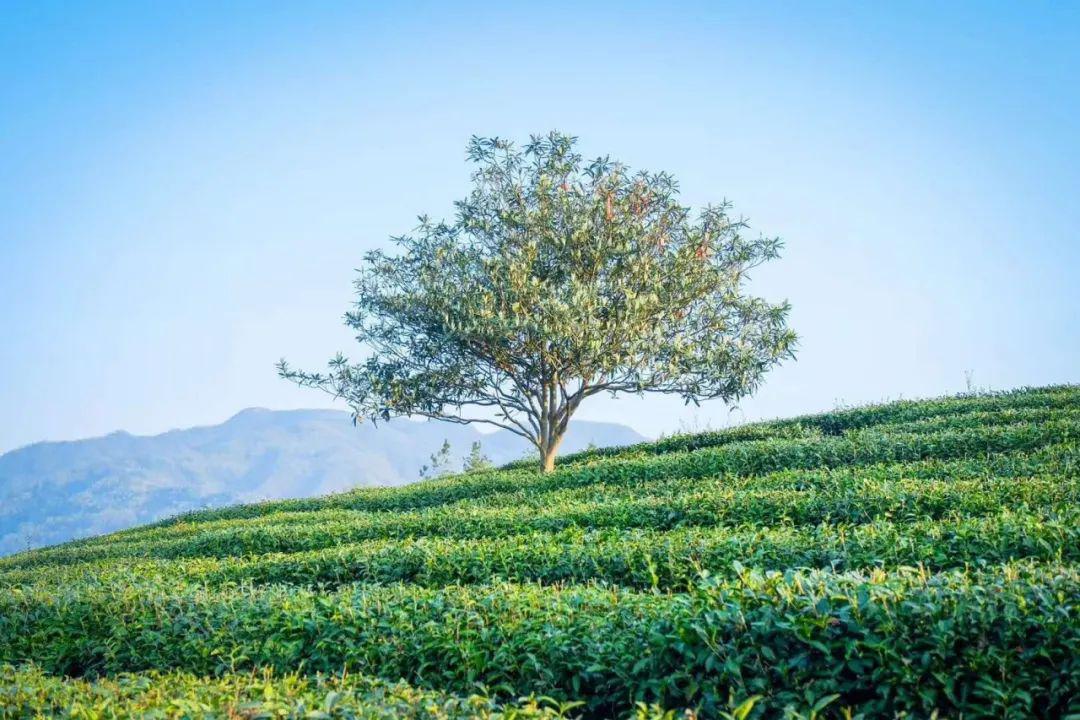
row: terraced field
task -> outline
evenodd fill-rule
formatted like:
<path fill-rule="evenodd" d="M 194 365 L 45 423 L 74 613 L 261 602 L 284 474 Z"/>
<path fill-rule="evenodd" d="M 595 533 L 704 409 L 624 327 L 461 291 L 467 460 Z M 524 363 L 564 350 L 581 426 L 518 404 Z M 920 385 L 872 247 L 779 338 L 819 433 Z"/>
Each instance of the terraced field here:
<path fill-rule="evenodd" d="M 0 559 L 0 716 L 329 717 L 890 717 L 1080 717 L 1080 387 L 1064 386 L 845 410 L 567 457 L 553 474 L 541 475 L 527 464 L 389 489 L 198 512 L 142 528 Z"/>

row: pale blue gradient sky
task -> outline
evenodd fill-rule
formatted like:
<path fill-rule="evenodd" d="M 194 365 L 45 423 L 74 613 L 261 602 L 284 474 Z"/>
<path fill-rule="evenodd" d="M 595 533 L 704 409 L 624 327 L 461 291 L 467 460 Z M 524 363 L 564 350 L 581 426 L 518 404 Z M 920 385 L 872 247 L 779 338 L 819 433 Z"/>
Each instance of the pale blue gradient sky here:
<path fill-rule="evenodd" d="M 350 301 L 353 270 L 365 251 L 412 227 L 416 214 L 445 215 L 467 186 L 464 144 L 473 133 L 519 138 L 554 128 L 578 134 L 586 154 L 609 153 L 633 166 L 673 172 L 693 206 L 728 197 L 758 230 L 786 239 L 786 256 L 754 279 L 758 292 L 793 302 L 792 323 L 802 336 L 799 360 L 772 374 L 763 390 L 733 415 L 719 403 L 688 411 L 676 399 L 595 400 L 581 417 L 622 421 L 653 435 L 679 427 L 819 410 L 847 403 L 961 391 L 969 368 L 977 384 L 996 388 L 1080 380 L 1080 241 L 1080 82 L 1080 5 L 1064 3 L 795 4 L 640 3 L 481 5 L 389 3 L 376 10 L 358 3 L 5 3 L 0 14 L 0 451 L 41 439 L 68 439 L 123 429 L 139 433 L 220 421 L 246 405 L 280 408 L 326 405 L 322 397 L 278 381 L 272 365 L 280 356 L 312 368 L 353 342 L 339 319 Z"/>

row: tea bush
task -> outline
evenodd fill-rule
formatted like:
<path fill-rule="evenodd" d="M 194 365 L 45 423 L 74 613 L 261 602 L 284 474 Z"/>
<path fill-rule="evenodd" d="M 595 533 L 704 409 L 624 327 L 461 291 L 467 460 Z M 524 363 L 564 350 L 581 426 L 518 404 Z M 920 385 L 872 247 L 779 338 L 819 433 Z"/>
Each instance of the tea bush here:
<path fill-rule="evenodd" d="M 525 464 L 394 488 L 196 512 L 140 528 L 0 559 L 0 717 L 594 717 L 908 717 L 1068 717 L 1080 709 L 1080 387 L 1061 386 L 857 408 L 572 455 L 552 474 L 542 476 Z"/>
<path fill-rule="evenodd" d="M 403 717 L 418 720 L 450 720 L 480 718 L 490 720 L 517 720 L 564 717 L 573 706 L 529 699 L 510 704 L 500 704 L 479 695 L 461 697 L 417 689 L 402 682 L 391 683 L 357 676 L 334 677 L 279 675 L 266 671 L 256 674 L 231 674 L 210 678 L 178 672 L 133 674 L 124 673 L 92 683 L 49 676 L 34 666 L 19 667 L 0 667 L 0 718 L 56 717 L 61 716 L 82 720 L 135 717 L 201 718 L 221 714 L 231 718 L 270 718 L 283 717 L 361 720 L 396 720 Z"/>

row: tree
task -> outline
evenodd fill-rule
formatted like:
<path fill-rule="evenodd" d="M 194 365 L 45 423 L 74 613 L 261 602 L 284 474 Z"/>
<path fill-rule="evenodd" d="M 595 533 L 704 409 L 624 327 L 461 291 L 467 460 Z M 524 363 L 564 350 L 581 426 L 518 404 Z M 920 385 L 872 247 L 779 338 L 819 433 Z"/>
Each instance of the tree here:
<path fill-rule="evenodd" d="M 426 464 L 422 466 L 419 471 L 419 476 L 424 479 L 429 478 L 437 478 L 450 472 L 451 454 L 451 447 L 448 439 L 445 439 L 439 450 L 430 455 L 430 465 Z"/>
<path fill-rule="evenodd" d="M 471 446 L 469 454 L 465 458 L 463 464 L 463 472 L 467 473 L 472 472 L 487 470 L 492 468 L 492 461 L 483 452 L 480 441 L 474 441 Z"/>
<path fill-rule="evenodd" d="M 350 404 L 356 421 L 414 415 L 460 423 L 490 423 L 525 438 L 538 450 L 544 471 L 550 471 L 571 417 L 584 400 L 599 393 L 669 393 L 694 403 L 710 399 L 734 402 L 755 390 L 768 370 L 794 353 L 795 335 L 787 326 L 788 303 L 772 304 L 746 293 L 747 272 L 779 255 L 780 239 L 747 236 L 745 220 L 729 216 L 730 204 L 709 205 L 696 214 L 678 202 L 678 183 L 667 173 L 632 172 L 606 156 L 587 163 L 575 150 L 576 138 L 554 132 L 533 138 L 521 149 L 504 139 L 473 137 L 466 156 L 476 166 L 471 193 L 457 204 L 454 220 L 436 222 L 422 215 L 413 234 L 392 238 L 398 253 L 369 252 L 355 282 L 356 302 L 344 319 L 371 354 L 356 363 L 338 353 L 325 372 L 297 371 L 281 360 L 280 376 L 328 392 Z"/>

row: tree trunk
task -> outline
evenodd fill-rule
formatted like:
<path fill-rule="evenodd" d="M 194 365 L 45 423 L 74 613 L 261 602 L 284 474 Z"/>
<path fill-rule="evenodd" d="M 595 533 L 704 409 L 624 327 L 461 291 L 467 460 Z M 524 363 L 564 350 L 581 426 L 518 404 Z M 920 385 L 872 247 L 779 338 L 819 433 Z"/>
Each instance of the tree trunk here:
<path fill-rule="evenodd" d="M 557 451 L 562 439 L 561 435 L 550 439 L 546 447 L 541 450 L 541 454 L 542 472 L 547 473 L 553 471 L 555 466 L 555 459 Z"/>

